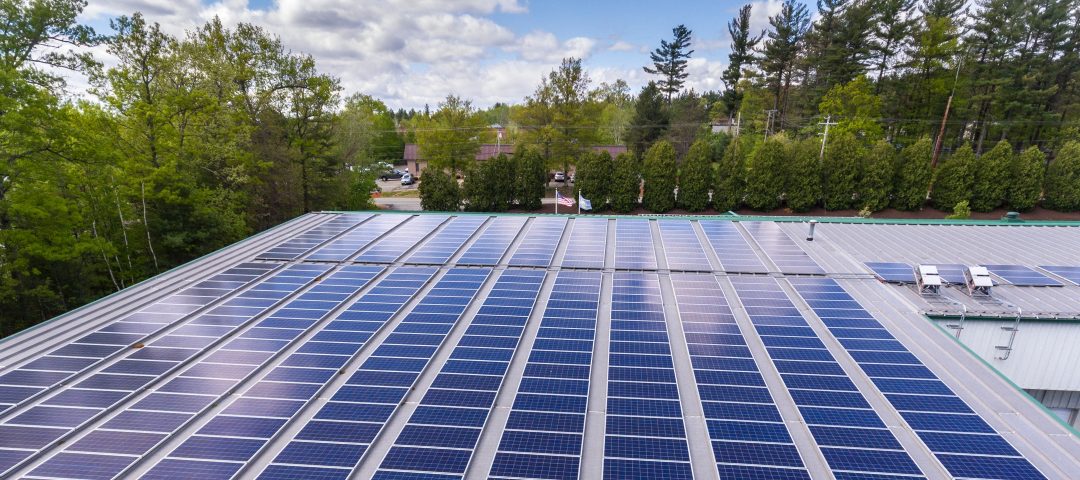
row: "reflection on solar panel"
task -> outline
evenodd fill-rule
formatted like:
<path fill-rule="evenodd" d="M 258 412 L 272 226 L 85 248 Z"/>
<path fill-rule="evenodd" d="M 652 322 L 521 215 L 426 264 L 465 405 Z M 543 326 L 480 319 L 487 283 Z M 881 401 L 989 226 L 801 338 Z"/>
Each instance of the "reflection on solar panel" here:
<path fill-rule="evenodd" d="M 691 222 L 684 220 L 659 220 L 658 224 L 665 249 L 665 254 L 669 269 L 676 270 L 703 271 L 711 271 L 712 267 L 701 246 Z"/>
<path fill-rule="evenodd" d="M 791 279 L 796 289 L 832 333 L 849 352 L 859 366 L 953 476 L 968 478 L 1011 478 L 1040 479 L 1045 477 L 987 424 L 978 417 L 973 410 L 891 334 L 834 280 L 825 278 L 807 279 Z"/>
<path fill-rule="evenodd" d="M 964 273 L 968 267 L 961 264 L 936 264 L 939 274 L 942 280 L 950 284 L 954 284 L 961 285 L 965 284 L 965 280 Z"/>
<path fill-rule="evenodd" d="M 787 297 L 775 279 L 735 277 L 733 281 L 740 300 L 767 350 L 827 462 L 834 472 L 852 471 L 870 474 L 893 474 L 922 475 L 921 471 L 899 443 L 791 301 Z M 831 302 L 827 299 L 808 299 L 812 307 L 821 306 L 821 315 L 828 315 L 840 302 Z M 841 323 L 847 328 L 864 325 L 854 316 Z M 784 461 L 794 462 L 799 457 L 792 446 Z"/>
<path fill-rule="evenodd" d="M 724 269 L 730 272 L 767 272 L 768 270 L 754 252 L 753 248 L 739 232 L 734 222 L 726 221 L 710 221 L 698 222 Z"/>
<path fill-rule="evenodd" d="M 575 219 L 573 223 L 568 246 L 561 265 L 565 267 L 603 269 L 605 260 L 608 226 L 609 222 L 606 218 L 594 218 L 580 217 Z"/>
<path fill-rule="evenodd" d="M 624 219 L 620 218 L 616 222 L 615 255 L 615 268 L 622 269 L 645 270 L 653 270 L 657 268 L 657 263 L 654 250 L 650 222 L 644 219 Z"/>
<path fill-rule="evenodd" d="M 992 404 L 956 388 L 957 376 L 939 378 L 914 354 L 821 269 L 785 231 L 772 223 L 674 219 L 479 215 L 313 214 L 283 229 L 227 249 L 224 256 L 163 279 L 144 299 L 129 291 L 0 344 L 0 478 L 290 479 L 649 478 L 843 479 L 1022 478 L 1060 477 L 1076 460 L 1036 454 L 1041 446 L 1062 447 L 1073 437 L 1044 438 L 1025 420 L 1000 415 L 1028 401 L 1006 388 L 996 392 Z M 868 263 L 881 276 L 911 271 L 906 265 Z M 1080 268 L 1042 267 L 1072 279 Z M 885 288 L 861 275 L 844 282 Z M 973 374 L 962 381 L 987 381 Z"/>
<path fill-rule="evenodd" d="M 1013 285 L 1022 286 L 1062 286 L 1061 283 L 1046 276 L 1028 267 L 1020 265 L 983 265 L 993 274 L 1004 279 Z"/>
<path fill-rule="evenodd" d="M 864 262 L 866 266 L 872 270 L 878 278 L 886 282 L 903 283 L 915 283 L 915 278 L 912 266 L 905 263 L 889 262 Z"/>
<path fill-rule="evenodd" d="M 793 274 L 824 274 L 824 270 L 797 245 L 775 222 L 743 222 L 743 224 L 752 237 L 778 268 L 781 272 Z"/>
<path fill-rule="evenodd" d="M 1080 285 L 1080 267 L 1074 266 L 1040 266 L 1040 268 L 1064 278 L 1077 285 Z"/>

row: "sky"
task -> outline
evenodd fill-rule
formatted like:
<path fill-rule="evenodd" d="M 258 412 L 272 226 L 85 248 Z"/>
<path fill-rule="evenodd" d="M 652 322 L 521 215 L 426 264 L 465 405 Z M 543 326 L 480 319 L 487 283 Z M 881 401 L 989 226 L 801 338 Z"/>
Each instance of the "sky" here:
<path fill-rule="evenodd" d="M 565 56 L 581 58 L 594 84 L 624 79 L 635 92 L 651 78 L 642 69 L 661 39 L 671 39 L 671 28 L 683 23 L 694 32 L 687 86 L 700 91 L 722 89 L 720 74 L 726 66 L 729 40 L 725 26 L 745 0 L 682 0 L 666 2 L 639 0 L 264 0 L 90 0 L 80 20 L 106 34 L 110 18 L 138 11 L 169 33 L 179 35 L 218 15 L 225 24 L 253 23 L 280 37 L 287 49 L 312 55 L 319 69 L 340 78 L 344 95 L 360 92 L 382 99 L 392 109 L 434 107 L 450 93 L 460 96 L 483 108 L 496 102 L 520 103 Z M 768 16 L 778 12 L 780 0 L 762 0 L 753 2 L 752 25 L 757 32 L 766 28 Z M 101 47 L 94 52 L 107 66 L 113 63 Z"/>

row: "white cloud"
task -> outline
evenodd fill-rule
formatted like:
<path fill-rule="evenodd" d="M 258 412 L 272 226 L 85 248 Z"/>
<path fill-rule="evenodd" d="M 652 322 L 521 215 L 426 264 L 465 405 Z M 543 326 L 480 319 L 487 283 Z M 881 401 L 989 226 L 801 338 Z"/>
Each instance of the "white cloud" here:
<path fill-rule="evenodd" d="M 574 37 L 561 43 L 553 33 L 542 31 L 533 31 L 520 38 L 517 44 L 503 48 L 509 52 L 517 52 L 521 58 L 531 61 L 557 62 L 566 57 L 585 58 L 591 54 L 596 44 L 595 40 L 585 37 Z"/>
<path fill-rule="evenodd" d="M 621 40 L 615 42 L 608 47 L 607 51 L 620 52 L 625 52 L 634 51 L 638 49 L 638 47 L 628 42 L 622 41 Z"/>

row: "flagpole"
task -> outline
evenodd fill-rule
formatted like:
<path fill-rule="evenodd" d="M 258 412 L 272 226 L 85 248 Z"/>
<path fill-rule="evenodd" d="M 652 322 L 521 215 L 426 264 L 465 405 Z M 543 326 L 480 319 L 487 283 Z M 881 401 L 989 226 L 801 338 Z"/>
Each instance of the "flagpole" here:
<path fill-rule="evenodd" d="M 580 201 L 583 197 L 579 190 L 579 196 L 577 204 L 578 209 L 577 210 L 577 214 L 580 215 L 581 213 L 581 201 Z"/>
<path fill-rule="evenodd" d="M 556 189 L 555 196 L 556 203 L 555 204 L 555 214 L 558 214 L 559 196 L 560 196 L 559 193 L 558 189 Z"/>

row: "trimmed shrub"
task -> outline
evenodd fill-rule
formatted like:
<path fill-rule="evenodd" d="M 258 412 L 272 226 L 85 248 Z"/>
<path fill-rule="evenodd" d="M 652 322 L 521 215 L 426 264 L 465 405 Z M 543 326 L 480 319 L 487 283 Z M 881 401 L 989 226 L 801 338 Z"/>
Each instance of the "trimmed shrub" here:
<path fill-rule="evenodd" d="M 913 210 L 920 209 L 925 202 L 932 175 L 930 163 L 932 155 L 933 146 L 929 137 L 924 137 L 915 143 L 903 149 L 900 154 L 893 198 L 893 207 L 903 210 Z"/>
<path fill-rule="evenodd" d="M 674 191 L 676 184 L 677 167 L 675 150 L 669 141 L 663 140 L 657 142 L 646 151 L 642 174 L 644 181 L 644 188 L 643 205 L 647 210 L 657 213 L 663 213 L 675 208 L 675 196 Z"/>
<path fill-rule="evenodd" d="M 711 146 L 704 141 L 700 140 L 691 145 L 681 169 L 679 176 L 679 190 L 677 199 L 680 206 L 690 212 L 697 212 L 707 209 L 709 202 L 709 191 L 712 184 L 712 175 L 713 171 L 711 159 Z"/>
<path fill-rule="evenodd" d="M 823 184 L 825 208 L 835 210 L 849 209 L 854 207 L 860 179 L 860 160 L 864 153 L 857 139 L 850 133 L 844 132 L 838 134 L 826 144 L 823 161 L 824 179 Z"/>
<path fill-rule="evenodd" d="M 601 210 L 606 205 L 610 187 L 610 182 L 613 166 L 613 161 L 610 154 L 606 151 L 585 153 L 576 168 L 574 187 L 575 196 L 579 193 L 591 201 L 594 210 Z"/>
<path fill-rule="evenodd" d="M 713 179 L 714 183 L 712 200 L 714 208 L 719 211 L 736 210 L 742 206 L 745 189 L 746 171 L 746 162 L 747 154 L 750 150 L 751 143 L 745 139 L 728 143 L 714 173 Z"/>
<path fill-rule="evenodd" d="M 543 156 L 535 148 L 523 148 L 516 151 L 512 161 L 516 164 L 514 180 L 514 196 L 519 207 L 526 210 L 536 210 L 541 208 L 547 180 L 547 172 Z"/>
<path fill-rule="evenodd" d="M 781 134 L 773 136 L 757 147 L 749 162 L 746 179 L 746 204 L 749 208 L 760 211 L 770 211 L 779 207 L 782 193 L 788 178 L 786 173 L 789 166 L 788 157 L 788 139 Z"/>
<path fill-rule="evenodd" d="M 1008 178 L 1013 161 L 1013 148 L 1007 141 L 1002 140 L 992 149 L 984 154 L 975 162 L 972 198 L 970 203 L 973 210 L 983 212 L 988 212 L 1003 205 L 1007 199 L 1008 191 Z"/>
<path fill-rule="evenodd" d="M 873 145 L 863 167 L 858 196 L 857 205 L 861 205 L 862 209 L 872 212 L 881 210 L 887 207 L 892 196 L 893 183 L 896 170 L 896 150 L 891 144 L 884 140 L 880 140 Z"/>
<path fill-rule="evenodd" d="M 1009 186 L 1008 203 L 1011 210 L 1025 211 L 1035 207 L 1042 194 L 1042 189 L 1046 167 L 1044 154 L 1038 147 L 1032 146 L 1020 154 L 1013 157 L 1012 176 L 1009 180 Z"/>
<path fill-rule="evenodd" d="M 609 197 L 611 206 L 616 212 L 625 213 L 633 211 L 636 207 L 640 189 L 640 164 L 632 154 L 623 153 L 614 158 L 612 174 L 610 181 L 610 192 Z"/>
<path fill-rule="evenodd" d="M 1056 157 L 1047 168 L 1045 184 L 1045 207 L 1059 211 L 1071 211 L 1080 210 L 1080 141 L 1068 141 L 1059 151 Z"/>
<path fill-rule="evenodd" d="M 457 181 L 450 175 L 440 169 L 429 167 L 424 172 L 418 188 L 420 196 L 422 209 L 432 211 L 459 211 L 461 202 L 461 193 Z"/>
<path fill-rule="evenodd" d="M 975 175 L 973 171 L 976 163 L 975 154 L 970 144 L 965 143 L 960 149 L 941 161 L 934 172 L 933 189 L 930 197 L 935 207 L 944 211 L 951 211 L 953 207 L 962 202 L 966 205 L 972 200 L 972 195 Z"/>
<path fill-rule="evenodd" d="M 821 169 L 819 143 L 813 139 L 807 139 L 790 145 L 787 157 L 790 164 L 790 175 L 788 175 L 784 192 L 787 207 L 795 212 L 804 212 L 816 206 L 822 197 L 821 182 Z"/>

